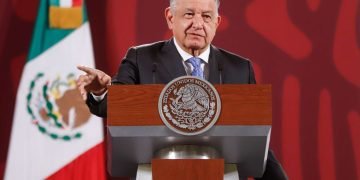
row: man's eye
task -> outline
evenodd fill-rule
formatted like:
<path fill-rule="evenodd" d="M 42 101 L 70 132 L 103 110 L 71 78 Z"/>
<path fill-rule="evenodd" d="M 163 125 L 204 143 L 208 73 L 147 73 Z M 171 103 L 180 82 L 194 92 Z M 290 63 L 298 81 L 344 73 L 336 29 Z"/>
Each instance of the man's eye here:
<path fill-rule="evenodd" d="M 192 16 L 195 14 L 192 13 L 185 13 L 185 17 L 188 18 L 194 17 Z"/>
<path fill-rule="evenodd" d="M 207 21 L 211 21 L 212 17 L 209 15 L 203 15 L 204 20 Z"/>

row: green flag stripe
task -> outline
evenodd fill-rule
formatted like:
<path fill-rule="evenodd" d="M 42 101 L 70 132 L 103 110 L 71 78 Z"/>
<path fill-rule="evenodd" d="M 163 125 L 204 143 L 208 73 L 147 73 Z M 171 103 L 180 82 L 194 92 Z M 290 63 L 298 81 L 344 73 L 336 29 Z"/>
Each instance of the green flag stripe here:
<path fill-rule="evenodd" d="M 63 39 L 73 31 L 74 30 L 69 30 L 59 29 L 49 28 L 48 14 L 50 2 L 49 0 L 40 0 L 40 1 L 37 18 L 36 20 L 34 29 L 32 39 L 28 56 L 27 62 L 29 62 L 42 53 Z M 83 22 L 86 22 L 88 20 L 87 15 L 85 4 L 84 2 L 83 5 Z"/>
<path fill-rule="evenodd" d="M 59 0 L 50 0 L 50 5 L 53 6 L 60 6 L 60 4 Z"/>

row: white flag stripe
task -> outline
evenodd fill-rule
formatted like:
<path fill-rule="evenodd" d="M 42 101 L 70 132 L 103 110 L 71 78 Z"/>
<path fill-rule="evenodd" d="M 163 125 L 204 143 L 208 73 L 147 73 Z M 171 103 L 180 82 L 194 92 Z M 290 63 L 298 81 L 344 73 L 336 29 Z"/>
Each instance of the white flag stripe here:
<path fill-rule="evenodd" d="M 66 8 L 68 8 L 72 7 L 72 0 L 61 0 L 59 1 L 60 7 Z"/>

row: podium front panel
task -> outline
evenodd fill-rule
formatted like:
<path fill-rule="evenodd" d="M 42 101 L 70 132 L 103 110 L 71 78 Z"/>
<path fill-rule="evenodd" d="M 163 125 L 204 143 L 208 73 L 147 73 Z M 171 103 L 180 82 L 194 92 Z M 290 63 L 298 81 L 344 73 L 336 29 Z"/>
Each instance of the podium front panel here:
<path fill-rule="evenodd" d="M 155 153 L 161 149 L 176 145 L 186 145 L 209 146 L 215 148 L 225 160 L 225 163 L 234 163 L 238 164 L 238 171 L 241 177 L 251 176 L 256 177 L 262 176 L 265 166 L 265 160 L 267 157 L 267 152 L 269 145 L 271 126 L 267 125 L 255 126 L 240 126 L 216 126 L 200 136 L 185 136 L 177 134 L 170 130 L 165 126 L 109 126 L 107 134 L 108 142 L 107 154 L 108 156 L 108 170 L 111 176 L 116 177 L 135 177 L 138 164 L 146 164 L 150 163 Z"/>

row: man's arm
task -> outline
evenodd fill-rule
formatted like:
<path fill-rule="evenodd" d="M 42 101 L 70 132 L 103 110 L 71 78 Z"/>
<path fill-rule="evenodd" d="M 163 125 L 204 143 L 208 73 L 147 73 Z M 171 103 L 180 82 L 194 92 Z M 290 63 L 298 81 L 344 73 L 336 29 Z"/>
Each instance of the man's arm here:
<path fill-rule="evenodd" d="M 106 118 L 107 116 L 107 92 L 105 92 L 104 97 L 100 100 L 95 99 L 93 94 L 89 93 L 87 93 L 87 98 L 86 103 L 89 108 L 90 112 L 95 115 L 97 116 Z"/>

